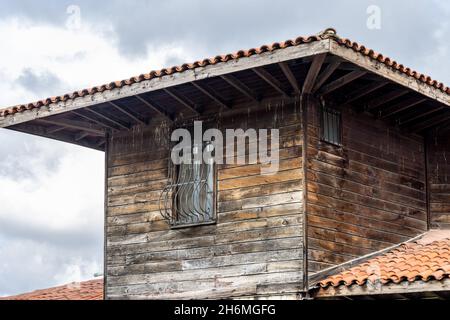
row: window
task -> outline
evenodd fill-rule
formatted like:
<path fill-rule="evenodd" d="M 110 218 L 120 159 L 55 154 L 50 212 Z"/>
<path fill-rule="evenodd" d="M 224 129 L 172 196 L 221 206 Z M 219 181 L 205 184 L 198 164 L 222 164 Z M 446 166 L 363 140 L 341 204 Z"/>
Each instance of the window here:
<path fill-rule="evenodd" d="M 202 149 L 209 146 L 206 144 L 202 146 L 193 145 L 192 159 L 191 163 L 175 165 L 170 162 L 169 169 L 169 183 L 164 190 L 161 196 L 160 203 L 160 209 L 163 216 L 170 224 L 173 228 L 193 226 L 197 225 L 210 224 L 215 222 L 215 198 L 214 194 L 215 184 L 215 167 L 213 161 L 209 163 L 194 160 L 194 156 L 196 152 L 202 152 Z"/>
<path fill-rule="evenodd" d="M 340 111 L 322 106 L 321 113 L 321 125 L 322 129 L 321 140 L 335 145 L 342 146 L 342 134 L 341 115 Z"/>

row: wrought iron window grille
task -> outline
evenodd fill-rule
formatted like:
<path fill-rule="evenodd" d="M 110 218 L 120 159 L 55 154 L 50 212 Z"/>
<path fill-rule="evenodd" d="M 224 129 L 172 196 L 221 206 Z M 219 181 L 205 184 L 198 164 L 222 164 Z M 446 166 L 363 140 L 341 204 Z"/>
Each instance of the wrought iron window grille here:
<path fill-rule="evenodd" d="M 205 162 L 202 157 L 203 148 L 208 148 L 212 147 L 210 144 L 206 143 L 200 146 L 196 145 L 192 146 L 191 161 L 188 163 L 183 163 L 175 166 L 169 159 L 169 182 L 161 194 L 160 199 L 160 212 L 164 219 L 169 223 L 172 228 L 177 228 L 216 223 L 215 208 L 215 165 L 212 159 Z"/>
<path fill-rule="evenodd" d="M 329 107 L 321 106 L 321 141 L 322 141 L 338 146 L 342 146 L 342 117 L 340 111 Z"/>

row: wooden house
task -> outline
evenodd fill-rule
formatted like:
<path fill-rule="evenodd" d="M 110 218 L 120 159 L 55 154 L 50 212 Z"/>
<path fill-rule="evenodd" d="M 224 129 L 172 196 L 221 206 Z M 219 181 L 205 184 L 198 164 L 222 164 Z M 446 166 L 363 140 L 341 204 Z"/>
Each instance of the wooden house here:
<path fill-rule="evenodd" d="M 439 83 L 359 44 L 339 37 L 332 28 L 317 35 L 303 37 L 152 72 L 128 79 L 32 103 L 0 110 L 0 127 L 105 151 L 105 299 L 151 299 L 278 298 L 289 299 L 364 296 L 385 294 L 384 287 L 398 281 L 398 290 L 389 292 L 397 297 L 444 297 L 450 289 L 447 279 L 450 275 L 449 235 L 445 230 L 450 228 L 450 166 L 447 159 L 450 155 L 450 89 Z M 176 191 L 166 192 L 168 186 L 174 186 L 174 166 L 170 164 L 171 132 L 177 128 L 185 128 L 200 120 L 212 129 L 279 129 L 279 171 L 269 175 L 261 173 L 262 164 L 214 164 L 209 186 L 212 194 L 210 216 L 201 223 L 177 224 L 177 218 L 167 220 L 161 213 L 161 194 L 170 199 Z M 389 273 L 389 266 L 379 266 L 346 282 L 346 276 L 338 274 L 367 262 L 378 263 L 377 257 L 397 252 L 412 257 L 398 248 L 409 248 L 412 244 L 424 248 L 426 255 L 442 257 L 437 264 L 429 261 L 429 269 L 418 271 L 412 263 L 402 269 L 409 274 L 409 278 Z M 374 278 L 383 279 L 373 291 L 352 289 L 370 283 Z M 200 196 L 187 192 L 196 202 Z M 247 157 L 251 149 L 247 142 Z"/>

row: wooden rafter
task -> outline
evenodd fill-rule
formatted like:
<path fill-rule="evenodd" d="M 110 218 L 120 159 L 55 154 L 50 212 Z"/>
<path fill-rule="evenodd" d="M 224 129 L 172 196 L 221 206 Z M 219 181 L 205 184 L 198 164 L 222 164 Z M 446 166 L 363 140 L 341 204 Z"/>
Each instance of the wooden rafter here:
<path fill-rule="evenodd" d="M 388 79 L 393 82 L 406 87 L 410 87 L 412 91 L 418 92 L 431 99 L 439 101 L 446 105 L 450 105 L 449 95 L 438 88 L 433 88 L 428 82 L 415 81 L 411 76 L 393 69 L 384 63 L 371 59 L 352 49 L 326 39 L 287 48 L 282 50 L 274 50 L 273 52 L 261 55 L 254 55 L 247 58 L 228 61 L 220 64 L 211 65 L 196 69 L 195 72 L 186 72 L 174 82 L 173 74 L 154 78 L 130 85 L 123 86 L 102 92 L 98 92 L 94 95 L 86 95 L 77 98 L 77 102 L 73 103 L 72 99 L 56 102 L 49 105 L 45 112 L 41 112 L 39 108 L 0 117 L 0 127 L 7 127 L 39 118 L 46 117 L 100 104 L 110 100 L 125 98 L 137 94 L 142 94 L 153 91 L 184 84 L 201 79 L 260 67 L 277 62 L 303 58 L 327 52 L 364 69 L 374 74 Z"/>
<path fill-rule="evenodd" d="M 133 96 L 145 105 L 154 111 L 161 115 L 171 122 L 173 121 L 173 118 L 166 112 L 162 110 L 152 102 L 147 99 L 145 99 L 142 97 L 138 95 Z"/>
<path fill-rule="evenodd" d="M 260 67 L 261 68 L 256 68 L 252 69 L 258 76 L 280 93 L 284 96 L 289 97 L 290 95 L 283 87 L 279 80 L 273 76 L 267 71 L 264 68 Z"/>
<path fill-rule="evenodd" d="M 79 133 L 76 135 L 75 135 L 74 139 L 75 141 L 79 141 L 82 140 L 90 135 L 89 133 L 85 132 L 81 132 Z"/>
<path fill-rule="evenodd" d="M 290 67 L 289 66 L 288 62 L 280 62 L 279 65 L 285 76 L 288 80 L 293 89 L 293 90 L 295 94 L 299 94 L 300 92 L 300 87 L 298 82 Z"/>
<path fill-rule="evenodd" d="M 432 114 L 442 110 L 444 108 L 442 107 L 437 107 L 439 108 L 430 109 L 422 113 L 420 113 L 414 116 L 409 117 L 407 116 L 404 117 L 399 119 L 397 122 L 398 125 L 402 126 L 407 124 L 424 117 L 432 115 Z"/>
<path fill-rule="evenodd" d="M 105 120 L 110 122 L 119 127 L 126 130 L 129 130 L 130 128 L 129 126 L 108 116 L 98 111 L 87 108 L 85 108 L 85 110 Z"/>
<path fill-rule="evenodd" d="M 104 139 L 99 140 L 96 144 L 96 148 L 97 147 L 99 148 L 106 144 L 106 140 Z"/>
<path fill-rule="evenodd" d="M 16 126 L 10 127 L 11 130 L 28 133 L 34 135 L 53 139 L 59 141 L 79 145 L 85 147 L 94 149 L 99 150 L 99 148 L 95 145 L 90 142 L 85 140 L 75 141 L 73 134 L 69 134 L 61 132 L 55 133 L 49 133 L 46 126 L 38 125 L 38 121 L 31 123 L 23 123 Z"/>
<path fill-rule="evenodd" d="M 323 96 L 328 94 L 340 88 L 361 77 L 367 73 L 364 71 L 357 70 L 349 73 L 341 77 L 322 87 L 317 94 L 320 96 Z"/>
<path fill-rule="evenodd" d="M 385 110 L 381 110 L 379 118 L 383 119 L 388 118 L 413 107 L 427 100 L 426 98 L 422 98 L 412 97 L 400 102 L 393 106 L 392 106 Z"/>
<path fill-rule="evenodd" d="M 118 128 L 105 123 L 94 118 L 86 115 L 78 111 L 71 111 L 71 113 L 72 113 L 91 122 L 93 122 L 100 126 L 114 131 L 118 130 Z"/>
<path fill-rule="evenodd" d="M 47 131 L 49 134 L 53 134 L 59 132 L 60 132 L 66 129 L 65 127 L 61 126 L 55 126 L 52 128 L 48 128 Z"/>
<path fill-rule="evenodd" d="M 192 85 L 201 92 L 207 96 L 218 104 L 226 109 L 231 109 L 231 106 L 221 97 L 212 89 L 205 84 L 201 84 L 198 82 L 192 82 Z"/>
<path fill-rule="evenodd" d="M 222 75 L 221 78 L 236 89 L 249 98 L 255 102 L 259 102 L 261 100 L 260 99 L 256 93 L 255 93 L 243 83 L 235 77 L 231 75 Z"/>
<path fill-rule="evenodd" d="M 440 124 L 436 127 L 436 134 L 440 135 L 444 135 L 448 133 L 450 130 L 450 121 L 448 122 L 444 122 Z"/>
<path fill-rule="evenodd" d="M 417 92 L 433 100 L 436 100 L 450 106 L 450 97 L 448 94 L 437 88 L 433 88 L 428 82 L 416 81 L 409 75 L 403 72 L 399 72 L 391 67 L 378 61 L 368 58 L 362 58 L 360 53 L 356 51 L 336 43 L 331 43 L 330 49 L 330 53 L 348 61 L 373 74 L 387 79 L 394 83 L 410 89 L 413 92 Z"/>
<path fill-rule="evenodd" d="M 371 100 L 365 104 L 364 110 L 369 111 L 371 111 L 382 106 L 391 101 L 392 101 L 409 93 L 411 91 L 404 89 L 406 90 L 401 89 L 403 90 L 395 90 L 393 91 L 376 98 Z"/>
<path fill-rule="evenodd" d="M 343 100 L 343 104 L 350 104 L 355 101 L 387 85 L 389 83 L 386 81 L 375 81 L 356 90 L 347 95 Z"/>
<path fill-rule="evenodd" d="M 450 120 L 450 114 L 444 115 L 440 114 L 430 118 L 429 119 L 418 124 L 407 128 L 409 130 L 413 132 L 420 132 L 422 131 L 438 125 L 442 123 Z"/>
<path fill-rule="evenodd" d="M 322 86 L 338 68 L 340 66 L 341 62 L 337 60 L 334 61 L 329 63 L 325 70 L 320 73 L 312 90 L 312 93 L 316 93 Z"/>
<path fill-rule="evenodd" d="M 197 115 L 201 114 L 200 113 L 192 102 L 188 100 L 173 89 L 165 88 L 164 91 L 166 93 L 171 97 Z"/>
<path fill-rule="evenodd" d="M 316 82 L 318 76 L 326 57 L 325 53 L 317 55 L 316 55 L 311 63 L 311 64 L 306 77 L 304 83 L 302 90 L 303 94 L 307 94 L 311 93 Z"/>
<path fill-rule="evenodd" d="M 124 114 L 135 121 L 140 124 L 145 125 L 147 124 L 147 122 L 140 118 L 136 113 L 129 111 L 115 103 L 116 102 L 107 102 L 116 109 Z"/>
<path fill-rule="evenodd" d="M 77 130 L 88 132 L 92 134 L 104 136 L 104 132 L 100 129 L 95 128 L 92 126 L 90 126 L 83 122 L 75 120 L 63 119 L 51 119 L 48 118 L 44 119 L 40 119 L 34 120 L 40 123 L 58 126 L 61 127 Z M 48 132 L 51 133 L 55 133 L 54 129 L 53 132 Z"/>

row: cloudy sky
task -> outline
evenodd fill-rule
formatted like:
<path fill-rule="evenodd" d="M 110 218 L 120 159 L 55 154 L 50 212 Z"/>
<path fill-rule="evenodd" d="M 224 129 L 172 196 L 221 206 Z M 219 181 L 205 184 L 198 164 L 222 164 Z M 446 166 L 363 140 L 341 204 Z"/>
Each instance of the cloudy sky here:
<path fill-rule="evenodd" d="M 336 28 L 339 35 L 358 41 L 403 63 L 446 83 L 450 83 L 450 3 L 444 0 L 424 1 L 344 1 L 288 1 L 284 0 L 224 1 L 177 0 L 154 1 L 122 1 L 0 0 L 0 107 L 23 103 L 140 74 L 154 69 L 303 35 L 314 34 L 330 26 Z M 88 279 L 103 269 L 103 153 L 5 130 L 0 130 L 0 296 L 19 293 L 69 282 Z"/>

